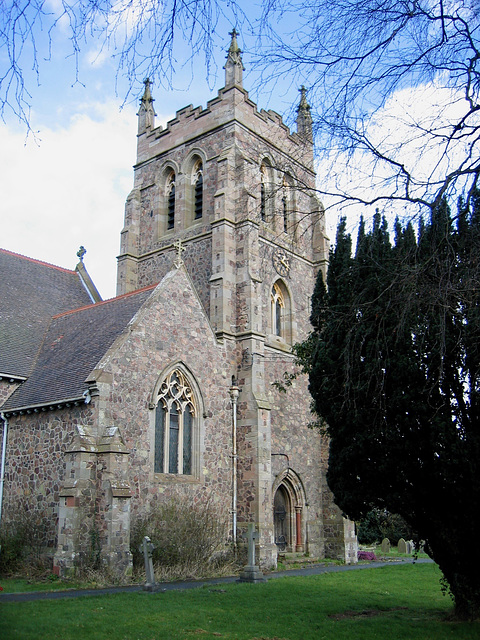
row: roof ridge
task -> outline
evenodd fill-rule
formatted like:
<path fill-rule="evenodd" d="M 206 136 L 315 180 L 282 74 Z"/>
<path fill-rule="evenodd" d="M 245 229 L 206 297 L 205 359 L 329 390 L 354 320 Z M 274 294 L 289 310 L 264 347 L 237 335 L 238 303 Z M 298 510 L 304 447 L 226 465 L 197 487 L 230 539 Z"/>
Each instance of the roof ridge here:
<path fill-rule="evenodd" d="M 29 257 L 22 254 L 1 248 L 0 247 L 0 252 L 9 255 L 22 258 L 22 259 L 39 264 L 61 271 L 73 274 L 75 274 L 75 269 L 70 269 L 49 263 L 45 261 Z"/>
<path fill-rule="evenodd" d="M 159 283 L 154 283 L 156 284 L 146 286 L 137 290 L 130 292 L 105 300 L 94 303 L 77 308 L 52 316 L 52 319 L 55 319 L 81 311 L 92 308 L 96 308 L 115 301 L 135 295 L 148 290 L 156 288 Z"/>

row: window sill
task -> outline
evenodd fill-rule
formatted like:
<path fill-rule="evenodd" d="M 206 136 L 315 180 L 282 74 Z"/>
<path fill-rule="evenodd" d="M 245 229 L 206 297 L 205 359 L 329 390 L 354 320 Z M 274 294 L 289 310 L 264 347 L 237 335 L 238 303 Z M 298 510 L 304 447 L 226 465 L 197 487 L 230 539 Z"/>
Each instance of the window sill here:
<path fill-rule="evenodd" d="M 291 351 L 291 345 L 289 344 L 281 337 L 271 334 L 266 336 L 266 346 L 275 348 L 290 353 Z"/>
<path fill-rule="evenodd" d="M 183 483 L 190 484 L 199 482 L 199 480 L 196 476 L 192 475 L 174 474 L 158 473 L 154 473 L 154 482 L 159 483 L 169 484 L 176 483 Z"/>

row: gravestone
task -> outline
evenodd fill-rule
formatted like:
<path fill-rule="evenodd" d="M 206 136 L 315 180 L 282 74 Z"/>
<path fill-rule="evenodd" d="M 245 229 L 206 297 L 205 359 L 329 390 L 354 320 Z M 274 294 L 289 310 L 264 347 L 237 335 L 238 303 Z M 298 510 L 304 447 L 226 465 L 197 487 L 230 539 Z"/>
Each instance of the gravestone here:
<path fill-rule="evenodd" d="M 407 541 L 406 544 L 406 552 L 408 555 L 412 555 L 415 551 L 415 546 L 413 542 L 414 541 Z"/>
<path fill-rule="evenodd" d="M 248 543 L 247 556 L 247 563 L 240 575 L 239 582 L 264 582 L 266 581 L 258 565 L 255 565 L 255 544 L 259 537 L 259 533 L 255 529 L 254 524 L 251 522 L 248 526 L 248 535 L 247 539 Z"/>
<path fill-rule="evenodd" d="M 146 582 L 143 589 L 151 591 L 154 590 L 156 584 L 155 581 L 153 563 L 153 551 L 155 547 L 148 536 L 145 536 L 139 550 L 144 556 L 146 578 Z"/>
<path fill-rule="evenodd" d="M 381 551 L 384 555 L 385 554 L 390 552 L 390 542 L 388 538 L 384 538 L 382 541 L 381 546 Z"/>
<path fill-rule="evenodd" d="M 398 553 L 406 554 L 407 552 L 407 548 L 405 539 L 401 538 L 398 540 L 397 547 Z"/>

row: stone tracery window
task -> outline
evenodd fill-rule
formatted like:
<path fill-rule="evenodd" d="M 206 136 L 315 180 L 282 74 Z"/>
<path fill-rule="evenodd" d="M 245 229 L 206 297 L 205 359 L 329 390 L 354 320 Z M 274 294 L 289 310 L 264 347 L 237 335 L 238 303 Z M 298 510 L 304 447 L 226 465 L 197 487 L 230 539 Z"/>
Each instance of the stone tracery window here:
<path fill-rule="evenodd" d="M 158 393 L 155 417 L 154 472 L 184 475 L 191 475 L 193 471 L 193 447 L 194 427 L 197 416 L 192 389 L 185 375 L 179 370 L 175 369 L 165 379 L 161 385 Z"/>

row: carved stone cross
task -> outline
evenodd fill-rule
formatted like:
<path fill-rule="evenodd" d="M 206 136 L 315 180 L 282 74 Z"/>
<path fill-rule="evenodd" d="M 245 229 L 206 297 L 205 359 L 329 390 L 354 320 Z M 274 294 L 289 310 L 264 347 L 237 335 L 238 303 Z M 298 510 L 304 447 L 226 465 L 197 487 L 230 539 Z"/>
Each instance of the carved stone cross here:
<path fill-rule="evenodd" d="M 259 567 L 255 565 L 255 542 L 260 539 L 260 534 L 255 529 L 255 525 L 251 522 L 248 526 L 247 540 L 248 544 L 247 553 L 247 563 L 240 575 L 239 580 L 241 582 L 266 582 L 262 572 Z"/>
<path fill-rule="evenodd" d="M 248 525 L 248 532 L 247 537 L 248 543 L 247 562 L 247 566 L 254 567 L 255 565 L 255 546 L 256 542 L 259 538 L 259 533 L 255 529 L 253 522 Z"/>
<path fill-rule="evenodd" d="M 139 550 L 144 556 L 146 579 L 145 589 L 152 589 L 155 585 L 155 581 L 153 563 L 153 551 L 155 547 L 148 536 L 145 536 Z"/>
<path fill-rule="evenodd" d="M 181 238 L 176 241 L 173 244 L 177 254 L 176 260 L 174 261 L 174 265 L 178 270 L 184 263 L 182 258 L 182 254 L 186 249 L 182 244 Z"/>

